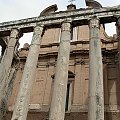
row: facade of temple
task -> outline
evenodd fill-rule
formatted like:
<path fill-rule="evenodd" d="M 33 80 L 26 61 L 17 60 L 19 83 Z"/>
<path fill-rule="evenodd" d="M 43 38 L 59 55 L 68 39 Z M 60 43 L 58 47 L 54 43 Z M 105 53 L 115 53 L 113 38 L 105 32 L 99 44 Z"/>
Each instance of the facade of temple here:
<path fill-rule="evenodd" d="M 120 5 L 112 7 L 102 7 L 97 1 L 86 0 L 87 8 L 76 9 L 76 6 L 72 4 L 68 5 L 66 11 L 56 12 L 57 8 L 57 5 L 53 5 L 42 11 L 39 17 L 32 18 L 9 22 L 4 23 L 0 23 L 0 44 L 2 47 L 2 53 L 0 59 L 0 108 L 0 120 L 65 120 L 119 120 L 120 118 L 120 45 Z M 33 35 L 31 44 L 25 43 L 23 47 L 18 51 L 19 40 L 26 32 L 33 32 Z M 116 26 L 117 34 L 110 38 L 105 32 L 105 28 L 104 23 L 116 22 Z"/>

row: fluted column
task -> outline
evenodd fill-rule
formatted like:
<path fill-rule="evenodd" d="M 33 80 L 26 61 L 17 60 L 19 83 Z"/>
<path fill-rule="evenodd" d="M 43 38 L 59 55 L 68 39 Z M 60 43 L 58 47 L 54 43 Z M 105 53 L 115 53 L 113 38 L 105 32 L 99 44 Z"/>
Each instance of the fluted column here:
<path fill-rule="evenodd" d="M 19 33 L 18 29 L 12 29 L 10 35 L 9 42 L 8 40 L 8 45 L 6 49 L 0 64 L 0 109 L 1 107 L 0 112 L 0 120 L 2 119 L 5 110 L 2 109 L 6 109 L 2 107 L 3 105 L 1 104 L 6 104 L 7 100 L 6 95 L 6 86 L 8 86 L 9 81 L 9 77 L 8 79 L 11 69 L 12 61 L 14 56 L 15 48 L 16 45 L 18 41 L 19 37 Z"/>
<path fill-rule="evenodd" d="M 90 30 L 90 39 L 89 56 L 89 61 L 90 59 L 89 64 L 89 93 L 88 97 L 89 95 L 88 103 L 89 101 L 88 110 L 88 120 L 104 120 L 104 106 L 103 89 L 103 71 L 102 58 L 101 47 L 101 43 L 99 34 L 99 30 L 100 26 L 99 23 L 99 19 L 97 17 L 93 17 L 90 21 L 90 26 L 89 24 Z"/>
<path fill-rule="evenodd" d="M 19 91 L 17 98 L 17 99 L 13 113 L 12 119 L 10 120 L 26 120 L 28 111 L 30 95 L 32 87 L 33 82 L 35 78 L 36 70 L 37 63 L 39 54 L 41 39 L 41 37 L 43 30 L 43 26 L 39 25 L 37 25 L 34 29 L 33 37 L 32 40 L 30 48 L 26 62 L 22 77 L 20 86 Z"/>
<path fill-rule="evenodd" d="M 67 88 L 68 74 L 69 58 L 70 52 L 70 48 L 71 32 L 71 23 L 67 21 L 62 23 L 61 34 L 60 44 L 59 47 L 58 56 L 56 68 L 55 77 L 53 88 L 52 99 L 50 109 L 49 120 L 64 120 L 65 112 L 65 108 L 66 94 Z"/>

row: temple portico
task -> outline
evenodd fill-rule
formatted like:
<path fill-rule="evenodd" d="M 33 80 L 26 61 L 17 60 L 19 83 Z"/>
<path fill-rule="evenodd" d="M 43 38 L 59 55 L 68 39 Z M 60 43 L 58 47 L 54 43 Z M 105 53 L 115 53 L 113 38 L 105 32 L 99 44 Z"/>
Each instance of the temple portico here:
<path fill-rule="evenodd" d="M 96 1 L 85 1 L 88 8 L 80 9 L 76 9 L 76 6 L 72 4 L 68 5 L 66 11 L 55 12 L 57 9 L 57 5 L 53 5 L 45 9 L 41 12 L 40 16 L 17 21 L 13 21 L 5 23 L 0 23 L 0 40 L 6 43 L 6 48 L 1 57 L 0 68 L 0 107 L 1 105 L 0 114 L 0 120 L 48 120 L 86 120 L 119 120 L 120 116 L 120 95 L 120 81 L 119 83 L 120 75 L 119 76 L 120 67 L 120 6 L 110 7 L 102 7 L 102 5 Z M 104 24 L 111 22 L 116 22 L 117 36 L 116 38 L 106 36 Z M 31 44 L 26 44 L 18 51 L 19 40 L 21 36 L 29 32 L 33 32 Z M 3 40 L 7 38 L 7 42 Z"/>

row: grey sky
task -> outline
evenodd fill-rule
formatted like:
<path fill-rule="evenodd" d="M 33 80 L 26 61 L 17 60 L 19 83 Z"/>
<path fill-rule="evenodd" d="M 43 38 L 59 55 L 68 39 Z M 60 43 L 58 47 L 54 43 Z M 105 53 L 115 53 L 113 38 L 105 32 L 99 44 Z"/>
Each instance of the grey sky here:
<path fill-rule="evenodd" d="M 69 4 L 68 0 L 0 0 L 0 13 L 1 17 L 0 18 L 0 22 L 10 21 L 13 20 L 26 18 L 36 16 L 38 16 L 42 10 L 49 6 L 53 4 L 57 4 L 58 6 L 58 11 L 61 10 L 65 10 L 67 5 Z M 120 4 L 120 0 L 96 0 L 99 2 L 104 6 L 114 6 Z M 85 7 L 85 0 L 77 0 L 73 2 L 73 3 L 77 5 L 77 8 L 84 7 Z"/>
<path fill-rule="evenodd" d="M 70 0 L 0 0 L 0 15 L 1 15 L 0 19 L 0 23 L 3 22 L 15 20 L 28 18 L 33 17 L 39 16 L 40 12 L 47 7 L 54 4 L 57 4 L 58 8 L 58 11 L 61 11 L 66 10 L 66 6 L 71 3 L 67 2 Z M 120 4 L 120 0 L 96 0 L 101 3 L 103 7 L 110 6 L 115 6 Z M 85 0 L 77 0 L 72 3 L 76 4 L 78 10 L 80 8 L 86 7 L 85 4 Z M 114 25 L 110 25 L 107 27 L 107 31 L 109 35 L 111 35 L 115 33 L 115 27 L 112 26 Z M 25 44 L 25 39 L 26 40 L 32 37 L 32 34 L 27 35 L 27 33 L 24 37 L 24 40 L 22 37 L 21 41 L 24 41 Z M 30 43 L 29 41 L 26 41 Z"/>

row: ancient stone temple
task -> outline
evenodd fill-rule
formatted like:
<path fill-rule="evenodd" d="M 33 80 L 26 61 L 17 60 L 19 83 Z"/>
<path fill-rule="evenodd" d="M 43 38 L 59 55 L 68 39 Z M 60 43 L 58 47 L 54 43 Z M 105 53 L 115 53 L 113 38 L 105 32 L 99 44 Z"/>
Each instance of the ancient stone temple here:
<path fill-rule="evenodd" d="M 96 1 L 90 0 L 86 0 L 86 8 L 76 8 L 76 6 L 72 4 L 68 5 L 65 11 L 57 11 L 57 5 L 50 6 L 42 11 L 38 17 L 31 18 L 8 22 L 0 23 L 0 45 L 2 48 L 0 59 L 0 120 L 120 120 L 120 5 L 111 7 L 102 7 L 102 5 Z M 34 32 L 30 46 L 27 42 L 23 47 L 24 48 L 18 49 L 20 38 L 25 35 L 23 33 Z M 116 35 L 109 37 L 105 32 L 105 23 L 116 22 Z"/>

